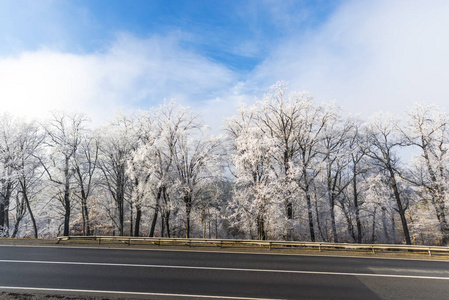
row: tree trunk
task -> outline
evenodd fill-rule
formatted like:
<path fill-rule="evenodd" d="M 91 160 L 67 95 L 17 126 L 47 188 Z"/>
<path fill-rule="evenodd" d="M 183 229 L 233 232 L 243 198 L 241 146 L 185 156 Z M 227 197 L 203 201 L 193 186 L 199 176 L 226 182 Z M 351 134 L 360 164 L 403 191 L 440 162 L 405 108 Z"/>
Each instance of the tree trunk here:
<path fill-rule="evenodd" d="M 284 168 L 285 172 L 284 174 L 286 179 L 285 183 L 287 187 L 289 185 L 288 178 L 290 165 L 289 167 L 289 151 L 288 149 L 284 149 L 283 160 Z M 288 221 L 293 219 L 293 207 L 290 190 L 287 191 L 288 194 L 287 198 L 285 202 L 286 206 L 286 213 Z"/>
<path fill-rule="evenodd" d="M 443 236 L 442 243 L 444 246 L 448 245 L 449 241 L 449 227 L 447 223 L 444 208 L 444 203 L 442 203 L 443 200 L 439 198 L 437 199 L 436 200 L 434 195 L 432 195 L 431 200 L 436 212 L 437 217 L 440 224 L 440 228 Z"/>
<path fill-rule="evenodd" d="M 9 209 L 8 209 L 4 199 L 2 199 L 0 205 L 0 237 L 2 237 L 6 236 L 5 233 L 8 227 L 7 222 L 7 216 Z"/>
<path fill-rule="evenodd" d="M 81 206 L 83 225 L 83 235 L 86 236 L 90 235 L 91 229 L 90 231 L 89 217 L 87 205 L 87 195 L 85 190 L 84 181 L 79 167 L 77 165 L 76 169 L 76 173 L 78 177 L 79 183 L 79 185 L 81 189 Z"/>
<path fill-rule="evenodd" d="M 258 235 L 258 240 L 265 240 L 266 238 L 264 226 L 264 220 L 263 216 L 259 216 L 257 217 Z"/>
<path fill-rule="evenodd" d="M 316 219 L 317 221 L 317 225 L 318 231 L 320 235 L 322 241 L 326 241 L 327 239 L 324 235 L 320 219 L 320 215 L 318 205 L 318 201 L 315 197 L 315 213 L 317 217 Z"/>
<path fill-rule="evenodd" d="M 184 201 L 186 206 L 186 238 L 190 238 L 190 226 L 191 206 L 192 206 L 191 199 L 190 195 L 188 195 L 184 197 Z"/>
<path fill-rule="evenodd" d="M 348 211 L 343 203 L 343 201 L 341 204 L 343 213 L 345 217 L 347 224 L 347 229 L 350 236 L 355 243 L 356 240 L 356 235 L 355 237 L 354 227 L 351 220 L 350 215 Z"/>
<path fill-rule="evenodd" d="M 6 187 L 4 193 L 0 193 L 0 237 L 7 237 L 9 234 L 9 213 L 10 199 L 12 191 L 12 187 L 10 182 L 8 181 L 5 183 Z"/>
<path fill-rule="evenodd" d="M 392 235 L 392 239 L 393 243 L 396 243 L 397 239 L 396 230 L 395 223 L 395 219 L 393 213 L 391 216 L 391 221 Z"/>
<path fill-rule="evenodd" d="M 130 207 L 129 211 L 130 215 L 130 236 L 133 236 L 134 232 L 134 222 L 133 215 L 134 217 L 133 212 L 133 201 L 131 201 L 133 200 L 129 201 Z"/>
<path fill-rule="evenodd" d="M 65 212 L 64 219 L 64 228 L 63 235 L 65 236 L 69 236 L 70 216 L 71 211 L 70 202 L 70 187 L 69 166 L 69 159 L 67 156 L 65 159 L 65 167 L 64 174 L 65 178 L 64 195 L 64 208 Z"/>
<path fill-rule="evenodd" d="M 26 203 L 28 211 L 29 212 L 32 223 L 33 224 L 34 236 L 37 240 L 38 237 L 38 231 L 35 218 L 34 219 L 34 215 L 31 209 L 30 204 L 27 196 L 26 199 Z"/>
<path fill-rule="evenodd" d="M 405 210 L 403 207 L 399 192 L 399 191 L 395 177 L 394 172 L 390 166 L 389 168 L 391 184 L 394 194 L 398 208 L 398 213 L 399 213 L 407 245 L 411 245 L 411 240 L 409 231 L 405 215 Z"/>
<path fill-rule="evenodd" d="M 16 219 L 16 221 L 13 232 L 11 236 L 11 238 L 16 238 L 16 236 L 18 232 L 20 223 L 22 220 L 24 215 L 19 215 Z"/>
<path fill-rule="evenodd" d="M 206 237 L 206 224 L 207 220 L 206 218 L 206 214 L 204 211 L 202 214 L 202 235 L 204 240 Z"/>
<path fill-rule="evenodd" d="M 123 236 L 124 234 L 124 216 L 125 194 L 125 173 L 124 166 L 120 166 L 118 171 L 117 172 L 116 184 L 117 190 L 116 196 L 117 206 L 119 217 L 119 236 Z"/>
<path fill-rule="evenodd" d="M 162 188 L 158 188 L 158 190 L 156 200 L 156 205 L 155 205 L 153 218 L 150 230 L 149 237 L 153 237 L 154 236 L 155 228 L 157 223 L 157 219 L 159 210 L 159 203 L 162 193 Z"/>
<path fill-rule="evenodd" d="M 64 228 L 63 235 L 65 236 L 69 236 L 70 217 L 71 210 L 70 205 L 70 201 L 68 193 L 65 193 L 64 199 L 65 207 L 64 224 Z"/>
<path fill-rule="evenodd" d="M 139 237 L 140 233 L 140 225 L 142 212 L 140 206 L 136 206 L 136 216 L 134 230 L 134 236 Z"/>
<path fill-rule="evenodd" d="M 314 224 L 313 219 L 313 214 L 312 209 L 311 198 L 307 190 L 306 195 L 306 199 L 308 211 L 308 215 L 309 227 L 310 237 L 312 242 L 315 242 Z"/>
<path fill-rule="evenodd" d="M 82 208 L 83 228 L 83 235 L 86 236 L 90 235 L 91 231 L 90 227 L 89 214 L 87 206 L 87 197 L 83 187 L 81 190 L 81 202 Z"/>
<path fill-rule="evenodd" d="M 211 239 L 211 222 L 212 224 L 211 215 L 208 220 L 208 238 Z"/>
<path fill-rule="evenodd" d="M 169 222 L 170 211 L 165 211 L 165 218 L 164 216 L 165 225 L 168 239 L 169 237 L 170 239 L 171 235 L 170 229 Z"/>
<path fill-rule="evenodd" d="M 218 216 L 219 215 L 215 214 L 215 239 L 218 239 Z"/>
<path fill-rule="evenodd" d="M 163 209 L 161 209 L 161 237 L 164 237 L 165 227 L 165 212 L 164 214 Z"/>
<path fill-rule="evenodd" d="M 382 207 L 382 223 L 385 239 L 386 237 L 386 243 L 390 243 L 390 238 L 388 232 L 388 228 L 386 214 L 386 207 Z"/>
<path fill-rule="evenodd" d="M 22 190 L 23 195 L 26 205 L 28 211 L 30 215 L 31 220 L 33 225 L 34 232 L 34 236 L 37 240 L 38 236 L 38 232 L 36 223 L 33 212 L 32 211 L 30 206 L 30 202 L 28 196 L 26 183 L 22 181 L 20 181 L 20 183 Z"/>
<path fill-rule="evenodd" d="M 425 146 L 426 144 L 422 138 L 422 148 L 427 167 L 432 183 L 432 189 L 430 189 L 432 203 L 436 211 L 437 217 L 440 224 L 440 228 L 443 236 L 442 243 L 445 246 L 449 244 L 449 227 L 446 219 L 445 212 L 445 204 L 444 199 L 445 189 L 438 182 L 437 175 L 433 168 L 432 168 L 429 156 L 427 147 Z"/>
<path fill-rule="evenodd" d="M 329 199 L 330 212 L 331 220 L 331 225 L 333 237 L 333 241 L 334 243 L 338 243 L 338 239 L 337 234 L 335 216 L 335 194 L 332 192 L 330 192 Z"/>
<path fill-rule="evenodd" d="M 358 200 L 357 180 L 356 169 L 355 165 L 354 164 L 353 171 L 353 200 L 355 211 L 356 220 L 357 232 L 357 243 L 361 244 L 362 242 L 362 229 L 360 217 L 360 210 Z"/>
<path fill-rule="evenodd" d="M 375 240 L 375 235 L 376 219 L 376 213 L 377 207 L 374 207 L 373 218 L 372 225 L 372 229 L 371 244 L 374 244 Z"/>
<path fill-rule="evenodd" d="M 119 236 L 123 236 L 124 234 L 124 204 L 123 199 L 120 199 L 118 202 L 119 221 Z"/>
<path fill-rule="evenodd" d="M 158 214 L 159 207 L 156 203 L 156 206 L 154 210 L 153 218 L 150 230 L 149 237 L 154 237 L 155 227 L 156 227 Z"/>
<path fill-rule="evenodd" d="M 171 236 L 169 221 L 170 216 L 169 201 L 169 197 L 167 193 L 167 190 L 165 186 L 163 186 L 162 189 L 162 196 L 164 203 L 163 218 L 163 222 L 166 234 L 166 237 L 170 238 Z"/>

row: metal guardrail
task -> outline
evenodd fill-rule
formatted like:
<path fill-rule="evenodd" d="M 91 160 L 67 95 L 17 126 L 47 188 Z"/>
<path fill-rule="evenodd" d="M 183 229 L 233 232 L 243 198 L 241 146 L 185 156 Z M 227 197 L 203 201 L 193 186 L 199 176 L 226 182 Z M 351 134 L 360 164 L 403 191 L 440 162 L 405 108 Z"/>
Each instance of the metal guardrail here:
<path fill-rule="evenodd" d="M 392 244 L 362 244 L 340 243 L 314 242 L 281 241 L 263 240 L 220 239 L 182 238 L 169 238 L 147 237 L 108 236 L 61 236 L 57 238 L 58 242 L 70 240 L 96 240 L 100 245 L 102 241 L 109 241 L 122 242 L 129 245 L 133 242 L 143 243 L 144 242 L 158 245 L 167 244 L 188 245 L 186 246 L 201 245 L 212 245 L 222 247 L 232 245 L 247 245 L 267 247 L 269 249 L 283 247 L 301 247 L 316 248 L 320 251 L 324 249 L 362 250 L 370 250 L 374 254 L 376 250 L 382 251 L 389 250 L 395 250 L 423 252 L 427 252 L 431 257 L 433 253 L 442 253 L 449 254 L 449 247 L 439 246 L 410 245 Z"/>

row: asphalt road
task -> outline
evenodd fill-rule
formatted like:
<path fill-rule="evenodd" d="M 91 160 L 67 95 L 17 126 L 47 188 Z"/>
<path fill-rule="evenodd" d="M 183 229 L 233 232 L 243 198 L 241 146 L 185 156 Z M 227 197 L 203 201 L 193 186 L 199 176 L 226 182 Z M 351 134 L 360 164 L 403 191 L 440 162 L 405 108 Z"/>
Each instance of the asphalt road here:
<path fill-rule="evenodd" d="M 59 293 L 110 297 L 155 299 L 166 298 L 188 298 L 197 299 L 203 297 L 214 299 L 264 298 L 277 299 L 449 299 L 449 262 L 435 261 L 316 256 L 281 255 L 182 251 L 82 248 L 10 246 L 0 246 L 0 291 L 22 291 L 55 294 Z"/>

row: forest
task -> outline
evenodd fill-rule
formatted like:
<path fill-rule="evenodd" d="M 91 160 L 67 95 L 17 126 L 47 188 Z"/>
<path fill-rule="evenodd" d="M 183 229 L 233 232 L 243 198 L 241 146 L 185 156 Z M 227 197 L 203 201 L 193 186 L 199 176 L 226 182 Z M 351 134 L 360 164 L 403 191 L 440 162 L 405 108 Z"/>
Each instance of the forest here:
<path fill-rule="evenodd" d="M 425 104 L 414 104 L 402 117 L 380 112 L 366 118 L 348 115 L 334 103 L 317 104 L 309 93 L 290 92 L 285 82 L 276 84 L 253 105 L 242 105 L 232 117 L 226 119 L 220 133 L 215 135 L 194 111 L 173 101 L 166 101 L 158 107 L 115 115 L 107 124 L 95 128 L 83 114 L 53 111 L 52 117 L 44 121 L 26 120 L 7 114 L 0 115 L 0 237 L 21 238 L 49 238 L 61 235 L 115 235 L 136 236 L 228 238 L 365 243 L 391 243 L 445 245 L 449 243 L 448 207 L 449 203 L 449 117 L 443 108 Z"/>

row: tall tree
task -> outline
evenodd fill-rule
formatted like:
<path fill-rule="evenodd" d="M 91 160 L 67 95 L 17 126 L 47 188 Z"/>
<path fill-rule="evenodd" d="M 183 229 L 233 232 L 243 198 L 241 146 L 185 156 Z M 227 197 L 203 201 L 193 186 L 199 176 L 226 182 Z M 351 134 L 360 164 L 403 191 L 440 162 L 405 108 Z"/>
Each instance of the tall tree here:
<path fill-rule="evenodd" d="M 99 141 L 92 136 L 91 132 L 86 131 L 81 137 L 81 141 L 77 152 L 73 159 L 74 175 L 76 181 L 75 196 L 79 199 L 81 206 L 83 235 L 90 235 L 92 232 L 89 216 L 89 208 L 88 201 L 93 191 L 96 184 L 95 177 L 97 166 L 99 150 Z"/>
<path fill-rule="evenodd" d="M 377 167 L 378 172 L 383 174 L 387 179 L 387 181 L 393 193 L 396 206 L 396 210 L 400 217 L 406 244 L 411 244 L 409 229 L 405 213 L 408 208 L 408 202 L 404 200 L 404 196 L 401 190 L 401 187 L 399 171 L 401 167 L 399 157 L 396 150 L 402 143 L 397 129 L 398 127 L 398 120 L 389 114 L 376 114 L 371 120 L 366 129 L 367 131 L 367 142 L 369 143 L 370 147 L 367 154 L 372 160 L 372 165 Z"/>
<path fill-rule="evenodd" d="M 312 200 L 312 189 L 317 177 L 322 171 L 322 150 L 321 148 L 323 136 L 323 131 L 327 123 L 334 118 L 333 106 L 315 105 L 311 96 L 305 94 L 299 103 L 300 111 L 302 117 L 300 121 L 296 126 L 295 131 L 295 142 L 298 147 L 298 155 L 294 162 L 294 171 L 292 175 L 305 197 L 306 202 L 309 227 L 310 239 L 315 242 L 315 234 L 313 213 Z"/>
<path fill-rule="evenodd" d="M 281 81 L 271 87 L 271 91 L 267 94 L 257 103 L 258 111 L 255 115 L 255 124 L 261 131 L 265 135 L 272 139 L 276 149 L 270 152 L 272 156 L 272 171 L 274 171 L 277 183 L 281 185 L 292 187 L 294 183 L 291 172 L 291 167 L 293 162 L 299 155 L 299 146 L 296 139 L 297 128 L 301 123 L 304 117 L 301 105 L 304 99 L 309 97 L 308 95 L 299 93 L 287 93 L 287 85 Z M 284 236 L 288 239 L 292 238 L 295 189 L 286 189 L 282 196 L 284 197 L 285 215 L 287 219 L 287 230 Z"/>
<path fill-rule="evenodd" d="M 369 164 L 366 158 L 366 153 L 369 146 L 365 143 L 363 143 L 364 138 L 361 131 L 361 122 L 358 120 L 354 120 L 353 132 L 352 133 L 349 141 L 350 153 L 351 158 L 350 161 L 350 166 L 351 170 L 350 175 L 352 179 L 351 193 L 352 197 L 349 196 L 348 198 L 352 198 L 352 202 L 354 210 L 356 224 L 357 230 L 357 237 L 356 239 L 357 243 L 362 243 L 362 226 L 360 209 L 362 204 L 361 197 L 360 198 L 361 192 L 360 183 L 361 179 L 360 177 L 368 172 Z"/>
<path fill-rule="evenodd" d="M 407 145 L 413 146 L 420 150 L 420 155 L 413 161 L 413 168 L 406 179 L 420 189 L 422 197 L 429 200 L 434 208 L 439 222 L 442 235 L 442 243 L 446 246 L 449 242 L 449 226 L 446 215 L 447 203 L 448 199 L 447 196 L 449 177 L 449 118 L 446 113 L 434 106 L 430 106 L 416 105 L 409 113 L 408 124 L 403 128 L 402 133 Z"/>
<path fill-rule="evenodd" d="M 335 212 L 335 207 L 339 198 L 343 196 L 345 190 L 351 182 L 350 178 L 345 176 L 345 172 L 350 162 L 351 149 L 349 148 L 350 138 L 353 128 L 353 123 L 344 121 L 337 113 L 334 117 L 329 119 L 324 128 L 323 133 L 322 145 L 323 149 L 323 164 L 325 183 L 331 221 L 331 227 L 333 240 L 336 244 L 338 241 Z"/>
<path fill-rule="evenodd" d="M 0 194 L 0 237 L 8 237 L 9 235 L 10 224 L 9 219 L 9 214 L 11 198 L 14 188 L 17 183 L 14 172 L 13 167 L 17 152 L 17 145 L 13 134 L 16 128 L 13 119 L 10 115 L 4 114 L 0 120 Z"/>
<path fill-rule="evenodd" d="M 232 201 L 229 205 L 234 214 L 230 216 L 231 220 L 242 227 L 249 226 L 251 239 L 253 235 L 252 230 L 253 224 L 256 224 L 257 237 L 260 241 L 266 239 L 267 224 L 270 218 L 275 216 L 269 214 L 271 207 L 275 205 L 273 189 L 274 174 L 270 170 L 272 169 L 273 139 L 262 131 L 254 124 L 255 116 L 252 109 L 248 109 L 241 107 L 239 115 L 228 120 L 228 133 L 232 151 L 231 156 L 233 167 L 233 172 L 236 178 L 235 194 Z"/>
<path fill-rule="evenodd" d="M 125 212 L 125 208 L 127 201 L 130 197 L 130 186 L 129 177 L 126 172 L 127 164 L 132 152 L 136 147 L 137 143 L 135 122 L 134 117 L 130 117 L 123 115 L 117 115 L 113 121 L 106 127 L 101 130 L 99 144 L 99 156 L 98 165 L 102 174 L 102 184 L 114 200 L 117 217 L 112 216 L 112 220 L 117 227 L 119 236 L 124 236 Z"/>
<path fill-rule="evenodd" d="M 50 181 L 54 183 L 57 187 L 60 195 L 56 197 L 62 205 L 64 213 L 64 223 L 63 235 L 68 237 L 70 230 L 70 222 L 72 203 L 71 195 L 74 183 L 73 183 L 75 171 L 73 165 L 73 161 L 78 150 L 87 120 L 83 115 L 60 112 L 53 113 L 53 117 L 43 126 L 46 134 L 46 138 L 45 142 L 50 152 L 47 160 L 41 159 L 42 165 Z"/>
<path fill-rule="evenodd" d="M 20 203 L 16 205 L 23 208 L 24 213 L 28 212 L 31 220 L 35 238 L 38 238 L 38 230 L 34 213 L 31 207 L 31 202 L 35 199 L 42 188 L 42 171 L 40 167 L 41 166 L 38 158 L 42 156 L 42 143 L 45 137 L 35 123 L 19 122 L 16 133 L 18 134 L 17 143 L 18 153 L 17 158 L 13 166 L 13 168 L 16 173 L 18 183 L 17 194 L 17 198 Z M 19 229 L 19 221 L 17 218 L 13 236 L 15 237 Z"/>

